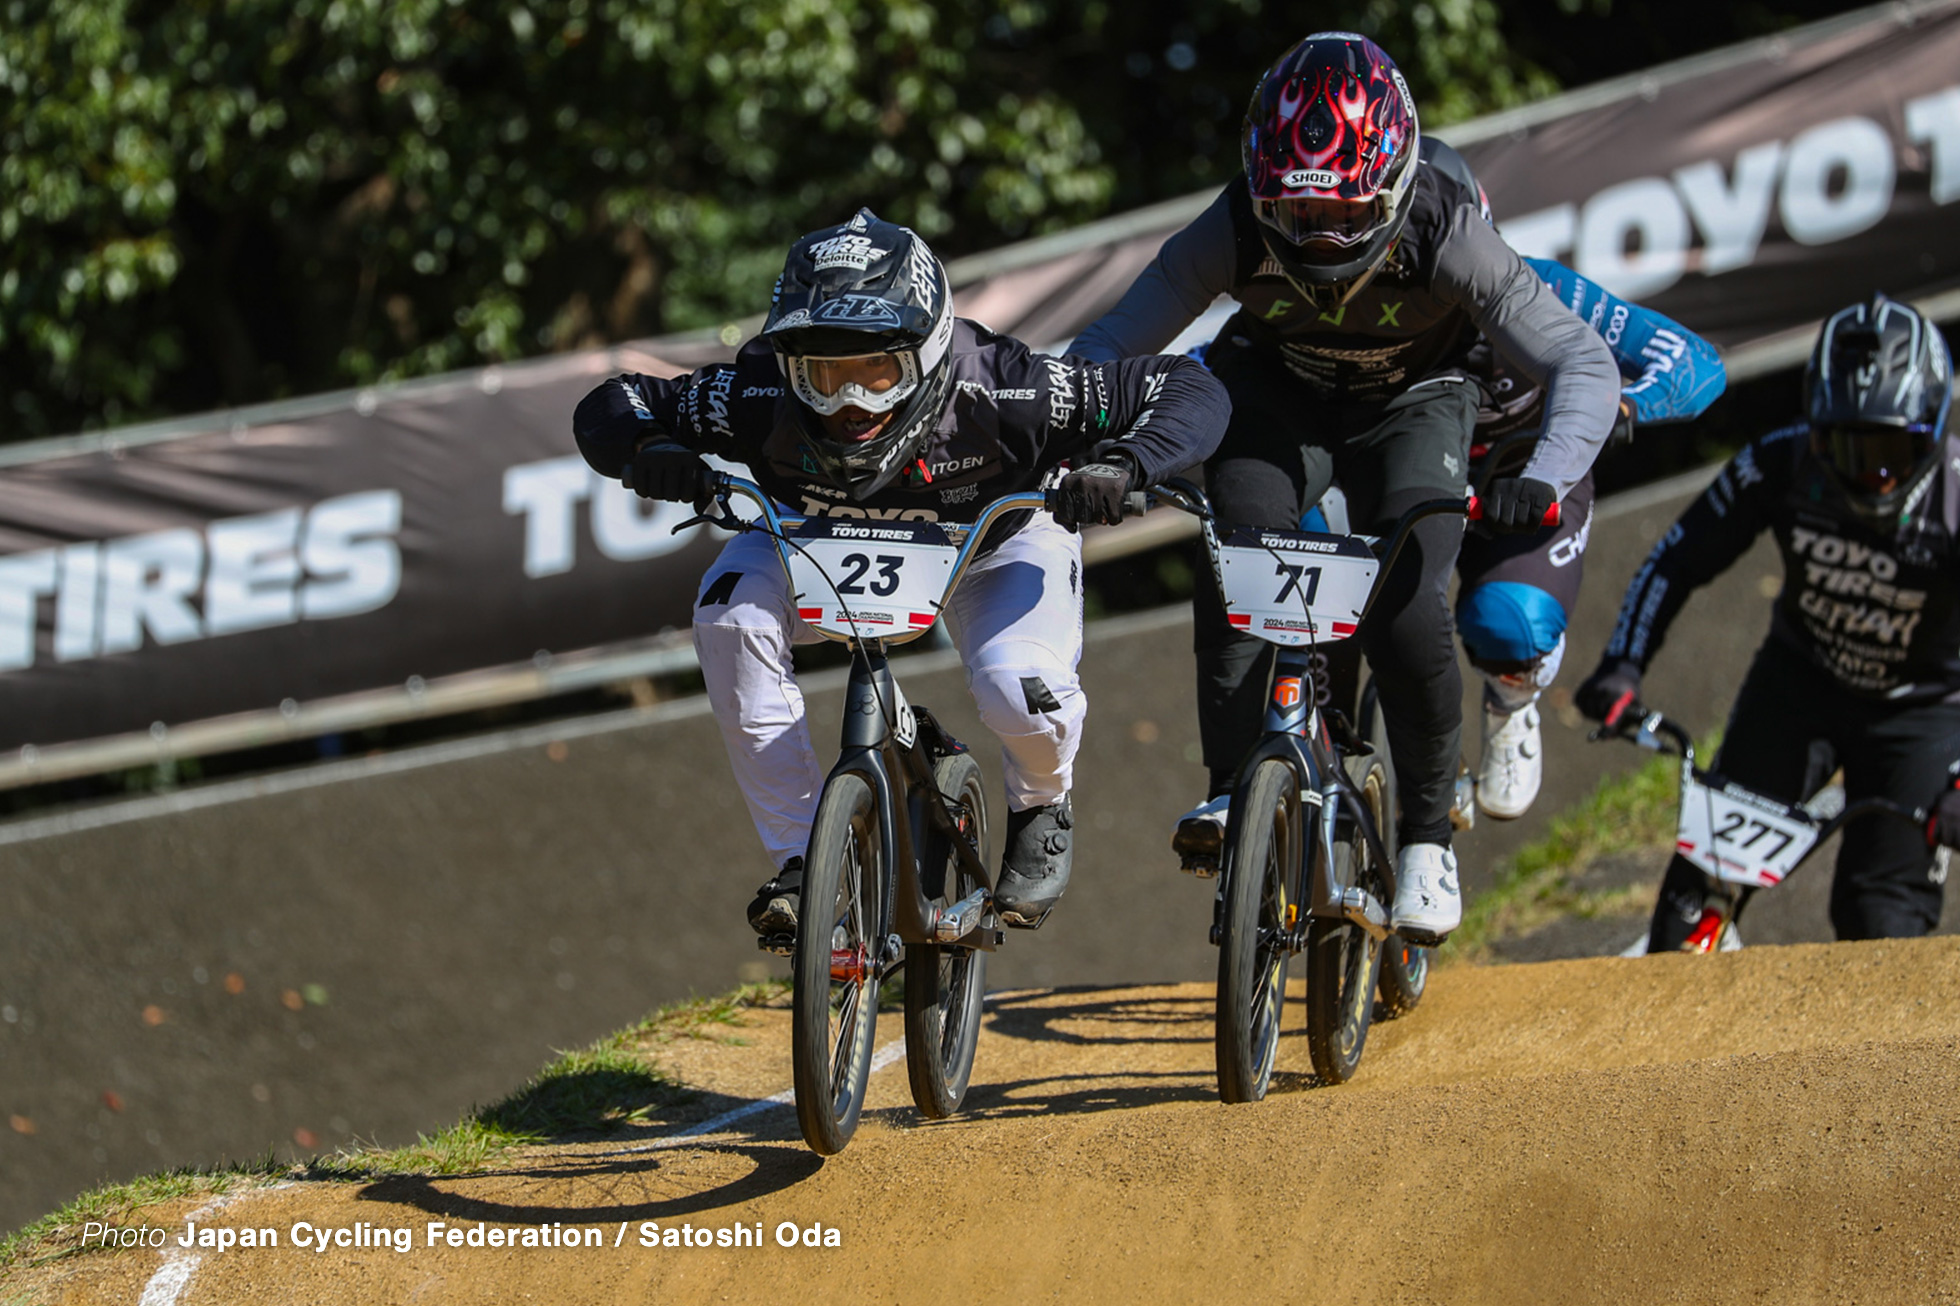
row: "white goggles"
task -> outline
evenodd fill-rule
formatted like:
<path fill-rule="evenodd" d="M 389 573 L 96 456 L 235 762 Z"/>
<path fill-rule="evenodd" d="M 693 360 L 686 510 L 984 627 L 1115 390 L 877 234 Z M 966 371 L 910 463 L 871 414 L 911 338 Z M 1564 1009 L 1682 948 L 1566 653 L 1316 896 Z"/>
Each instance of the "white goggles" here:
<path fill-rule="evenodd" d="M 912 394 L 919 384 L 920 372 L 917 350 L 907 350 L 844 356 L 785 355 L 787 372 L 797 398 L 819 414 L 832 415 L 849 406 L 874 414 L 890 411 Z"/>

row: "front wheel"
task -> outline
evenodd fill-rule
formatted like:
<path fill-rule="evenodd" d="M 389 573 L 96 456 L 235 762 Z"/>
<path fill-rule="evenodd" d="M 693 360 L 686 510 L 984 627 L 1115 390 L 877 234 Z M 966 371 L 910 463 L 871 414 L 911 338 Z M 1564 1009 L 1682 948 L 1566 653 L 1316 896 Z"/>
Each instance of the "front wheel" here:
<path fill-rule="evenodd" d="M 1267 1091 L 1279 1043 L 1291 933 L 1300 912 L 1295 896 L 1301 837 L 1298 782 L 1294 768 L 1275 758 L 1260 763 L 1234 801 L 1238 835 L 1224 850 L 1215 1025 L 1216 1062 L 1220 1096 L 1231 1103 L 1259 1101 Z"/>
<path fill-rule="evenodd" d="M 926 1118 L 943 1119 L 958 1109 L 968 1085 L 979 1032 L 985 985 L 986 955 L 982 950 L 933 944 L 909 944 L 905 962 L 905 1026 L 908 1070 L 914 1103 Z M 982 866 L 988 865 L 988 821 L 982 770 L 969 754 L 961 753 L 942 758 L 934 767 L 934 784 L 947 801 L 958 827 Z M 962 874 L 959 859 L 947 848 L 942 881 L 938 893 L 927 892 L 935 904 L 948 907 L 983 886 L 977 877 Z"/>
<path fill-rule="evenodd" d="M 878 994 L 878 968 L 883 952 L 883 861 L 876 798 L 866 778 L 854 773 L 834 775 L 821 796 L 807 854 L 793 966 L 792 1052 L 797 1116 L 807 1144 L 820 1155 L 838 1154 L 848 1142 L 857 1125 L 870 1075 Z"/>

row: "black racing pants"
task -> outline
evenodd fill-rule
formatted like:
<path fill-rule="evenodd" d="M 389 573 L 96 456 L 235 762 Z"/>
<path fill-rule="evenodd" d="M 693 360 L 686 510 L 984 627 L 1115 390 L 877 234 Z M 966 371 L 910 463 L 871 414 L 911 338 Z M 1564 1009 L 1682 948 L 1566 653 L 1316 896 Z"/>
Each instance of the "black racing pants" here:
<path fill-rule="evenodd" d="M 1795 651 L 1772 639 L 1759 650 L 1740 688 L 1714 770 L 1733 783 L 1790 804 L 1810 798 L 1842 765 L 1847 803 L 1882 796 L 1908 808 L 1929 807 L 1949 782 L 1947 767 L 1960 753 L 1960 703 L 1896 705 L 1852 695 Z M 1839 939 L 1910 937 L 1930 933 L 1940 921 L 1943 890 L 1922 828 L 1882 814 L 1855 820 L 1844 828 L 1830 900 L 1831 923 Z M 1668 865 L 1650 930 L 1650 952 L 1676 951 L 1692 931 L 1703 908 L 1707 877 L 1679 854 Z"/>
<path fill-rule="evenodd" d="M 1410 507 L 1424 500 L 1464 495 L 1469 440 L 1480 398 L 1475 383 L 1456 375 L 1431 378 L 1378 406 L 1332 407 L 1287 373 L 1274 357 L 1220 341 L 1206 361 L 1232 396 L 1233 412 L 1223 442 L 1205 467 L 1208 492 L 1221 524 L 1294 529 L 1301 513 L 1339 479 L 1356 529 L 1382 532 Z M 1461 684 L 1447 591 L 1464 529 L 1461 517 L 1440 515 L 1418 524 L 1358 637 L 1375 677 L 1398 784 L 1399 833 L 1403 842 L 1449 843 L 1452 790 L 1461 746 Z M 1201 744 L 1213 795 L 1228 790 L 1240 761 L 1261 735 L 1273 646 L 1230 629 L 1214 585 L 1199 584 L 1194 599 L 1194 644 Z"/>

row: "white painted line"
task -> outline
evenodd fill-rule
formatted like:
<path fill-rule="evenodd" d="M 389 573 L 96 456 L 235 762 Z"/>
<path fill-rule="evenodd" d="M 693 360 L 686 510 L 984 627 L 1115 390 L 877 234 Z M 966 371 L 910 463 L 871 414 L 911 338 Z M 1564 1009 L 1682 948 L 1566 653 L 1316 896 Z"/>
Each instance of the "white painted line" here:
<path fill-rule="evenodd" d="M 617 1150 L 624 1153 L 669 1149 L 709 1135 L 721 1133 L 736 1123 L 776 1107 L 793 1104 L 795 1095 L 793 1087 L 763 1099 L 746 1103 L 668 1137 Z M 874 1074 L 904 1057 L 905 1051 L 903 1038 L 890 1042 L 876 1051 L 872 1059 L 869 1073 Z"/>
<path fill-rule="evenodd" d="M 146 1284 L 139 1300 L 139 1306 L 173 1306 L 193 1276 L 202 1259 L 198 1253 L 168 1255 L 164 1264 Z"/>
<path fill-rule="evenodd" d="M 146 1283 L 137 1306 L 175 1306 L 193 1278 L 203 1259 L 202 1253 L 182 1249 L 173 1245 L 164 1255 L 163 1263 Z M 265 1192 L 281 1190 L 292 1185 L 282 1183 L 248 1189 L 216 1197 L 191 1213 L 186 1219 L 186 1223 L 204 1223 L 209 1216 L 239 1201 Z"/>

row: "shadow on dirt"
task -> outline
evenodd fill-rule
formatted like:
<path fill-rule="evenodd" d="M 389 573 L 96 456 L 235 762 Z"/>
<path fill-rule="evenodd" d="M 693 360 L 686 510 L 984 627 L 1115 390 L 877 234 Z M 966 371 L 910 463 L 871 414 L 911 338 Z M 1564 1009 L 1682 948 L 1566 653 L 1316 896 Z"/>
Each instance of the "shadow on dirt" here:
<path fill-rule="evenodd" d="M 1176 1102 L 1200 1102 L 1217 1099 L 1210 1084 L 1185 1072 L 1123 1072 L 1111 1074 L 1036 1078 L 973 1086 L 955 1120 L 994 1121 L 1037 1116 L 1062 1116 L 1105 1113 Z M 919 1121 L 918 1114 L 908 1107 L 877 1113 L 883 1118 L 902 1125 Z"/>
<path fill-rule="evenodd" d="M 736 1142 L 658 1151 L 619 1150 L 454 1176 L 403 1175 L 380 1179 L 363 1187 L 356 1200 L 412 1207 L 429 1215 L 471 1221 L 522 1225 L 556 1223 L 582 1224 L 673 1219 L 764 1198 L 809 1179 L 822 1167 L 823 1159 L 798 1144 L 785 1142 Z"/>
<path fill-rule="evenodd" d="M 987 997 L 985 1030 L 991 1035 L 1034 1041 L 1056 1041 L 1085 1046 L 1096 1044 L 1178 1044 L 1211 1042 L 1212 1003 L 1209 999 L 1175 998 L 1159 994 L 1115 997 L 1063 1006 L 1055 1001 L 1073 994 L 1107 994 L 1108 989 L 1085 985 L 1024 991 Z M 1119 1027 L 1113 1032 L 1085 1035 L 1058 1026 L 1072 1021 L 1091 1021 Z M 1146 1034 L 1134 1027 L 1156 1027 Z"/>

